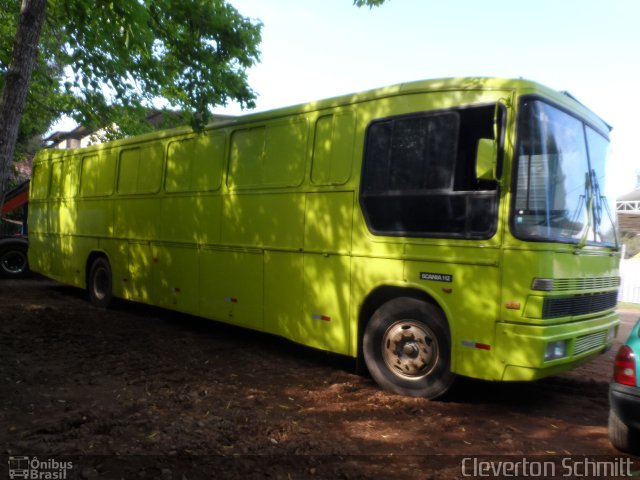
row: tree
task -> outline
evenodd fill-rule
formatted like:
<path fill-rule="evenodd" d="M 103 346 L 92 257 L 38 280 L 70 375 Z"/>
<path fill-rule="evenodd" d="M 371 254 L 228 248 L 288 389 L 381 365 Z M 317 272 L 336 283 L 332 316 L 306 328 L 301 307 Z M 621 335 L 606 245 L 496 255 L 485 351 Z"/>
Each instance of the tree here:
<path fill-rule="evenodd" d="M 15 41 L 13 45 L 12 59 L 6 72 L 0 103 L 0 205 L 4 204 L 5 187 L 14 152 L 21 117 L 37 54 L 37 48 L 39 41 L 45 12 L 46 0 L 23 0 Z"/>
<path fill-rule="evenodd" d="M 25 106 L 19 123 L 14 158 L 16 162 L 33 155 L 40 147 L 40 137 L 59 116 L 64 104 L 64 96 L 56 93 L 56 88 L 52 88 L 52 79 L 62 73 L 62 67 L 53 61 L 47 62 L 36 62 L 33 69 L 31 80 L 25 101 Z M 6 78 L 6 73 L 11 60 L 13 43 L 16 35 L 16 24 L 20 11 L 21 3 L 14 1 L 0 1 L 0 74 L 0 92 L 2 92 Z M 41 50 L 48 51 L 57 50 L 45 36 L 41 35 Z"/>
<path fill-rule="evenodd" d="M 368 6 L 370 7 L 368 8 L 372 8 L 375 6 L 379 6 L 383 4 L 387 0 L 354 0 L 353 4 L 359 7 Z"/>
<path fill-rule="evenodd" d="M 0 98 L 0 200 L 4 195 L 7 178 L 19 134 L 23 109 L 27 119 L 35 120 L 39 104 L 45 121 L 65 113 L 87 127 L 101 127 L 125 118 L 131 129 L 144 123 L 131 120 L 136 115 L 141 118 L 155 99 L 162 98 L 171 106 L 185 111 L 194 128 L 199 128 L 207 122 L 212 107 L 234 100 L 244 107 L 254 107 L 255 94 L 248 84 L 246 70 L 258 61 L 261 23 L 244 17 L 224 0 L 145 0 L 126 2 L 111 0 L 22 0 L 20 11 L 15 13 L 15 0 L 0 0 L 4 16 L 17 16 L 17 28 L 11 56 L 0 52 L 0 66 L 2 94 Z M 7 26 L 0 29 L 0 40 L 7 42 Z M 32 101 L 24 108 L 27 92 Z M 35 101 L 40 93 L 42 102 Z"/>
<path fill-rule="evenodd" d="M 154 100 L 162 97 L 171 106 L 185 112 L 196 130 L 206 124 L 212 108 L 232 100 L 247 108 L 254 107 L 255 93 L 247 83 L 246 70 L 259 60 L 258 46 L 261 39 L 261 22 L 244 17 L 224 0 L 23 0 L 19 11 L 15 0 L 0 0 L 0 89 L 0 205 L 4 197 L 7 179 L 17 142 L 19 150 L 35 132 L 43 133 L 54 118 L 67 114 L 86 127 L 97 128 L 113 124 L 126 125 L 126 134 L 137 133 L 145 124 L 141 119 Z M 355 6 L 378 6 L 386 0 L 353 0 Z"/>

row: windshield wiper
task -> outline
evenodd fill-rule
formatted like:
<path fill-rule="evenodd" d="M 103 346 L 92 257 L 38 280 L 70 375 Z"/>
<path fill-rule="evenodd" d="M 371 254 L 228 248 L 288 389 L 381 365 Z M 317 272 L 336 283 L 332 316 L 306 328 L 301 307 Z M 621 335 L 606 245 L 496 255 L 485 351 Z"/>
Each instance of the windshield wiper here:
<path fill-rule="evenodd" d="M 593 193 L 595 202 L 593 214 L 594 216 L 594 240 L 596 240 L 596 236 L 602 220 L 602 215 L 603 205 L 609 219 L 614 236 L 615 250 L 619 249 L 618 237 L 615 226 L 615 222 L 612 215 L 606 198 L 601 192 L 597 176 L 595 170 L 592 168 L 591 173 L 593 189 Z"/>
<path fill-rule="evenodd" d="M 587 209 L 587 218 L 585 228 L 581 238 L 578 244 L 578 248 L 582 249 L 586 244 L 588 235 L 591 228 L 591 213 L 593 205 L 593 188 L 591 176 L 590 172 L 585 172 L 585 191 L 584 196 Z"/>
<path fill-rule="evenodd" d="M 618 236 L 615 228 L 615 224 L 605 196 L 601 194 L 601 191 L 595 170 L 591 169 L 590 171 L 585 173 L 585 194 L 587 209 L 587 223 L 583 234 L 578 244 L 578 248 L 582 249 L 587 244 L 587 238 L 592 227 L 591 220 L 593 217 L 593 228 L 594 242 L 597 241 L 597 236 L 599 232 L 599 227 L 602 221 L 602 216 L 603 204 L 613 230 L 615 249 L 619 249 Z"/>

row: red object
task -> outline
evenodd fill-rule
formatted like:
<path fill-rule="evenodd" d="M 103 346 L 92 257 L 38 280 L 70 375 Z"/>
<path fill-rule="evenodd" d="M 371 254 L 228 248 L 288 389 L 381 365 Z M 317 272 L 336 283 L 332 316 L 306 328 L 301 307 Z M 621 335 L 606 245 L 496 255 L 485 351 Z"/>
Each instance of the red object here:
<path fill-rule="evenodd" d="M 631 386 L 636 386 L 636 374 L 635 355 L 629 346 L 623 345 L 618 352 L 615 360 L 614 369 L 614 381 L 619 384 Z"/>
<path fill-rule="evenodd" d="M 6 201 L 2 206 L 1 214 L 6 214 L 22 206 L 28 202 L 29 197 L 29 193 L 28 189 L 26 189 Z"/>

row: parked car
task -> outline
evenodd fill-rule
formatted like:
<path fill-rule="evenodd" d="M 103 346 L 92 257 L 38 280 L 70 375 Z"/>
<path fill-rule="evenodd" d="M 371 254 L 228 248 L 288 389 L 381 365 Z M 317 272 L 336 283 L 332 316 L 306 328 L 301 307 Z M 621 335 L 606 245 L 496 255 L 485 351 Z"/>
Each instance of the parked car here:
<path fill-rule="evenodd" d="M 29 190 L 29 181 L 25 181 L 6 193 L 5 201 L 0 207 L 0 278 L 16 278 L 26 275 L 29 271 L 27 252 L 28 248 L 27 231 L 27 221 Z"/>
<path fill-rule="evenodd" d="M 0 236 L 0 278 L 15 278 L 23 276 L 28 273 L 29 269 L 27 256 L 28 242 L 26 238 L 18 237 L 4 237 Z"/>
<path fill-rule="evenodd" d="M 620 347 L 615 360 L 614 377 L 610 385 L 609 437 L 615 448 L 628 453 L 640 454 L 640 319 L 638 319 L 625 344 Z"/>

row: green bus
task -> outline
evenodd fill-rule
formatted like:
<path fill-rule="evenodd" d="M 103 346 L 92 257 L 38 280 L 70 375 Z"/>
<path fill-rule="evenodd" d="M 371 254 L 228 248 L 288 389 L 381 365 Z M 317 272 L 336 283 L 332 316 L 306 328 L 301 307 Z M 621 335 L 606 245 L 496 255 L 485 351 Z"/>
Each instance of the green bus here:
<path fill-rule="evenodd" d="M 35 159 L 30 195 L 30 268 L 61 282 L 87 289 L 92 303 L 105 308 L 114 297 L 155 305 L 281 336 L 301 344 L 355 358 L 384 389 L 401 394 L 434 398 L 446 392 L 458 375 L 496 381 L 532 380 L 568 370 L 607 350 L 616 335 L 619 319 L 616 311 L 620 252 L 610 203 L 604 196 L 609 126 L 569 95 L 523 80 L 471 78 L 421 81 L 214 122 L 198 134 L 185 127 L 74 150 L 43 149 Z"/>

